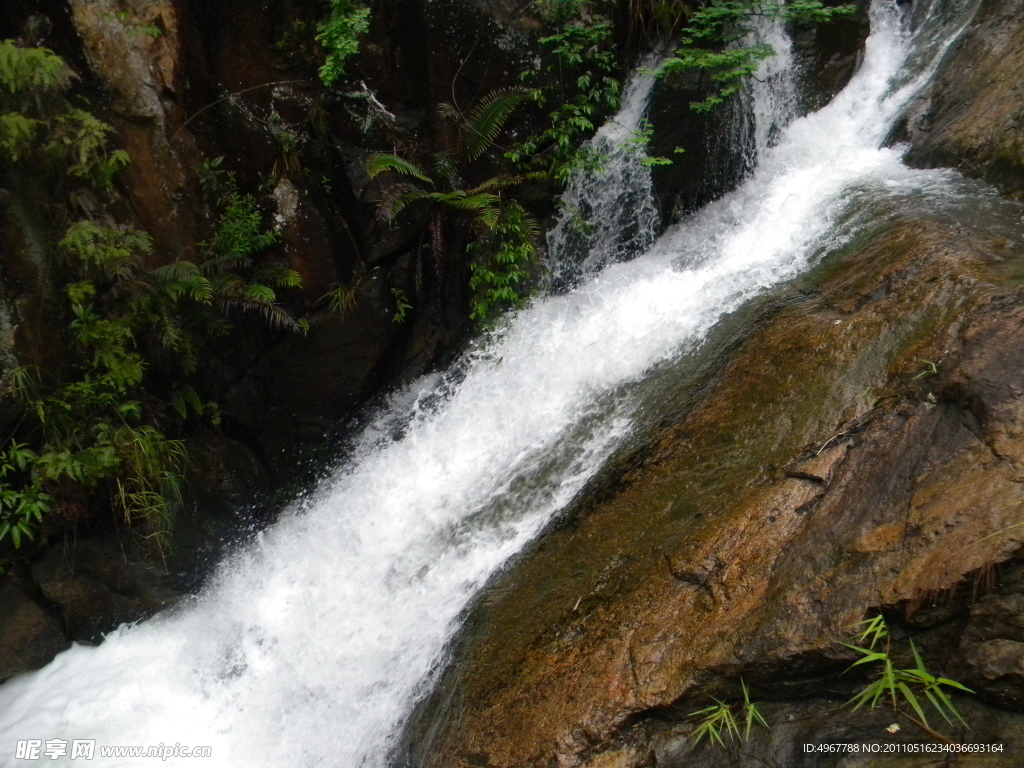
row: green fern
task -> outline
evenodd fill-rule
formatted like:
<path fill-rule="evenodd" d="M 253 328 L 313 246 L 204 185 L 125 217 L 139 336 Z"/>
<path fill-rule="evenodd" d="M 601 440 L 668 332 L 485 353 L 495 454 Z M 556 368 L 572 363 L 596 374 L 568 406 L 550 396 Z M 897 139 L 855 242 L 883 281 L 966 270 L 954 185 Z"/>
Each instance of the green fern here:
<path fill-rule="evenodd" d="M 482 98 L 471 111 L 461 128 L 461 143 L 459 154 L 469 162 L 474 161 L 480 157 L 491 147 L 510 117 L 518 107 L 530 98 L 531 91 L 522 87 L 514 87 L 494 90 Z"/>
<path fill-rule="evenodd" d="M 100 189 L 107 188 L 116 174 L 129 163 L 128 154 L 121 150 L 109 150 L 107 144 L 112 128 L 85 110 L 71 107 L 62 95 L 72 81 L 72 73 L 63 60 L 46 48 L 22 48 L 11 40 L 0 41 L 0 160 L 23 165 L 37 160 L 43 170 L 65 174 Z"/>
<path fill-rule="evenodd" d="M 530 274 L 523 267 L 531 262 L 534 253 L 535 223 L 522 206 L 507 197 L 507 191 L 537 178 L 538 174 L 497 174 L 469 188 L 462 179 L 468 165 L 481 157 L 493 144 L 515 110 L 530 97 L 530 92 L 522 87 L 492 91 L 481 99 L 465 118 L 452 105 L 441 105 L 439 109 L 443 119 L 460 121 L 457 142 L 429 155 L 429 170 L 421 163 L 392 154 L 383 153 L 371 155 L 366 162 L 367 175 L 373 179 L 389 172 L 400 178 L 382 189 L 377 199 L 377 216 L 384 223 L 391 224 L 412 207 L 428 211 L 426 230 L 431 255 L 437 265 L 443 262 L 448 240 L 449 222 L 458 222 L 473 233 L 475 241 L 468 250 L 472 256 L 470 288 L 478 295 L 473 299 L 471 316 L 479 320 L 488 315 L 492 307 L 513 305 L 521 298 L 519 290 Z"/>
<path fill-rule="evenodd" d="M 58 245 L 59 250 L 67 257 L 77 261 L 77 267 L 87 275 L 100 280 L 123 280 L 137 273 L 144 257 L 152 252 L 152 240 L 147 234 L 132 229 L 103 227 L 90 220 L 81 220 L 71 225 Z"/>
<path fill-rule="evenodd" d="M 122 150 L 107 151 L 107 137 L 114 129 L 84 110 L 70 109 L 51 120 L 51 134 L 42 151 L 56 163 L 69 163 L 66 167 L 70 176 L 89 182 L 99 190 L 109 187 L 114 177 L 130 163 L 129 155 Z"/>
<path fill-rule="evenodd" d="M 25 48 L 18 45 L 12 40 L 2 40 L 0 44 L 0 105 L 7 99 L 27 93 L 37 93 L 60 92 L 69 86 L 73 76 L 71 71 L 62 59 L 47 48 Z"/>
<path fill-rule="evenodd" d="M 372 179 L 386 172 L 391 172 L 417 179 L 430 185 L 434 182 L 418 164 L 393 154 L 378 153 L 370 155 L 367 159 L 365 166 L 368 176 Z"/>
<path fill-rule="evenodd" d="M 16 163 L 24 157 L 28 156 L 37 145 L 39 135 L 44 125 L 43 121 L 30 118 L 16 112 L 0 114 L 0 157 L 5 157 L 9 160 Z"/>

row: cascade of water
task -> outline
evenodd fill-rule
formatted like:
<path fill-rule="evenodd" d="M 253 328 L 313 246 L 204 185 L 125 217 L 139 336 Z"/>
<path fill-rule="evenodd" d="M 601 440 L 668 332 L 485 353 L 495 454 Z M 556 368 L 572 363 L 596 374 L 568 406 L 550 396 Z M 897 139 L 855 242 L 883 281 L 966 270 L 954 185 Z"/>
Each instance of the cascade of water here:
<path fill-rule="evenodd" d="M 625 87 L 619 112 L 601 128 L 584 147 L 603 159 L 599 170 L 579 170 L 573 173 L 562 196 L 560 214 L 547 237 L 548 255 L 547 262 L 552 284 L 561 287 L 572 286 L 609 264 L 626 260 L 643 252 L 654 242 L 659 224 L 659 215 L 654 201 L 650 168 L 644 162 L 646 155 L 642 133 L 661 57 L 651 55 L 642 62 Z"/>
<path fill-rule="evenodd" d="M 795 60 L 793 42 L 786 29 L 785 23 L 779 19 L 768 19 L 761 22 L 743 43 L 747 45 L 766 45 L 772 48 L 775 54 L 764 61 L 750 87 L 750 112 L 752 141 L 748 153 L 748 166 L 753 168 L 780 139 L 783 131 L 797 115 L 798 103 Z"/>
<path fill-rule="evenodd" d="M 113 634 L 98 648 L 73 647 L 44 669 L 0 686 L 0 762 L 9 763 L 18 739 L 96 740 L 97 767 L 139 766 L 137 758 L 104 756 L 100 748 L 116 745 L 209 745 L 214 753 L 209 762 L 170 755 L 162 765 L 382 767 L 411 706 L 427 691 L 462 612 L 484 583 L 569 502 L 631 428 L 630 386 L 653 368 L 697 344 L 720 318 L 766 287 L 799 274 L 843 210 L 845 189 L 895 182 L 921 190 L 944 189 L 949 174 L 908 170 L 897 149 L 878 148 L 894 118 L 928 77 L 941 53 L 973 13 L 973 0 L 943 26 L 925 22 L 920 33 L 930 48 L 914 49 L 892 2 L 876 0 L 863 66 L 842 94 L 820 112 L 792 121 L 766 149 L 756 172 L 738 190 L 672 228 L 640 259 L 612 264 L 574 292 L 541 298 L 495 333 L 488 346 L 463 363 L 458 377 L 429 381 L 405 393 L 356 446 L 354 462 L 327 479 L 277 523 L 223 564 L 206 590 L 187 605 Z M 67 757 L 49 761 L 48 765 L 78 765 Z"/>

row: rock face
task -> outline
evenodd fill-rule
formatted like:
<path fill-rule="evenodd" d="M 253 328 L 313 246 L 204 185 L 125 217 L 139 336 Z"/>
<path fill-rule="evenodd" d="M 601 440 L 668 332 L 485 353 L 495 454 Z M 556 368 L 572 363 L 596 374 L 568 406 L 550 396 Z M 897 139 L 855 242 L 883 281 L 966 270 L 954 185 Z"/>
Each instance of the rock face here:
<path fill-rule="evenodd" d="M 123 623 L 143 620 L 180 597 L 169 586 L 166 573 L 162 569 L 140 563 L 138 556 L 128 557 L 126 544 L 115 535 L 100 539 L 87 540 L 70 547 L 52 550 L 32 568 L 32 577 L 49 602 L 57 607 L 67 632 L 72 640 L 85 643 L 98 643 L 104 634 L 113 630 Z"/>
<path fill-rule="evenodd" d="M 182 203 L 193 186 L 191 168 L 200 158 L 189 132 L 180 130 L 186 118 L 180 101 L 185 87 L 178 13 L 172 0 L 153 2 L 146 0 L 69 0 L 74 22 L 91 68 L 109 94 L 118 137 L 133 159 L 125 178 L 135 214 L 143 228 L 168 255 L 178 254 L 194 243 L 189 240 L 196 230 L 195 212 Z"/>
<path fill-rule="evenodd" d="M 58 653 L 68 647 L 69 643 L 58 619 L 27 592 L 32 588 L 15 576 L 7 575 L 0 583 L 0 615 L 4 619 L 0 626 L 0 681 L 5 680 L 14 674 L 38 668 L 46 664 Z"/>
<path fill-rule="evenodd" d="M 707 73 L 687 72 L 672 74 L 658 79 L 652 99 L 648 120 L 654 129 L 649 150 L 650 156 L 671 158 L 672 164 L 653 167 L 652 172 L 662 220 L 671 221 L 681 213 L 694 210 L 734 188 L 751 170 L 752 117 L 742 113 L 750 110 L 750 104 L 741 98 L 729 100 L 724 107 L 710 112 L 697 112 L 690 106 L 715 93 L 719 86 Z M 794 36 L 793 55 L 801 65 L 795 88 L 797 104 L 793 105 L 797 113 L 806 114 L 824 106 L 847 84 L 859 63 L 865 39 L 869 33 L 868 0 L 858 0 L 856 13 L 818 25 L 795 25 L 792 30 Z"/>
<path fill-rule="evenodd" d="M 981 177 L 1017 197 L 1024 195 L 1024 100 L 1021 90 L 1024 79 L 1024 27 L 1019 22 L 1024 12 L 1024 3 L 1019 0 L 984 0 L 969 30 L 948 56 L 939 75 L 931 87 L 910 110 L 903 134 L 912 144 L 909 162 L 924 167 L 952 166 L 971 176 Z"/>
<path fill-rule="evenodd" d="M 605 488 L 536 546 L 481 600 L 451 672 L 412 737 L 419 760 L 429 766 L 642 766 L 665 742 L 648 723 L 677 720 L 669 730 L 691 730 L 679 715 L 709 703 L 699 695 L 737 687 L 740 675 L 763 686 L 754 695 L 779 698 L 781 680 L 837 675 L 854 657 L 839 644 L 872 606 L 920 605 L 979 569 L 1012 558 L 1024 540 L 1024 440 L 1024 350 L 1019 343 L 1024 298 L 1006 276 L 1020 267 L 1021 254 L 1001 240 L 925 220 L 898 223 L 821 267 L 803 292 L 763 309 L 752 331 L 705 382 L 698 403 L 686 405 L 652 446 L 623 463 Z M 984 618 L 1018 597 L 991 597 L 975 603 L 963 643 L 971 678 L 991 701 L 1015 706 L 1012 687 L 1021 673 L 1017 616 L 998 626 Z M 851 696 L 849 681 L 839 683 L 845 695 L 824 708 L 833 709 Z"/>

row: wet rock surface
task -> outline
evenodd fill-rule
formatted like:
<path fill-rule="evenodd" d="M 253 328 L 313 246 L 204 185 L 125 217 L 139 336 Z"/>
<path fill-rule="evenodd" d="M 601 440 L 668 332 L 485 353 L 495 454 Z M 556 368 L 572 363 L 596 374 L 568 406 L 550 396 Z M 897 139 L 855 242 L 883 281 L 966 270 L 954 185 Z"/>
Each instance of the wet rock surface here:
<path fill-rule="evenodd" d="M 66 542 L 65 547 L 53 549 L 32 568 L 32 577 L 45 597 L 57 610 L 71 639 L 85 643 L 97 643 L 108 633 L 123 623 L 141 620 L 168 606 L 180 597 L 170 585 L 166 571 L 156 566 L 144 564 L 128 542 L 115 534 L 102 539 L 90 539 L 78 543 Z"/>
<path fill-rule="evenodd" d="M 11 573 L 0 581 L 0 682 L 15 674 L 38 668 L 46 664 L 58 653 L 70 646 L 63 627 L 53 613 L 45 607 L 33 592 L 34 586 Z"/>
<path fill-rule="evenodd" d="M 1021 137 L 1024 125 L 1024 27 L 1019 23 L 1024 13 L 1024 3 L 1019 0 L 985 0 L 964 36 L 948 54 L 936 79 L 919 100 L 910 108 L 901 137 L 909 138 L 912 146 L 908 161 L 921 167 L 953 166 L 968 175 L 982 178 L 1018 198 L 1024 194 L 1024 142 Z"/>
<path fill-rule="evenodd" d="M 799 293 L 762 309 L 751 334 L 722 360 L 695 403 L 685 403 L 651 446 L 623 461 L 604 489 L 525 555 L 479 602 L 458 653 L 459 660 L 412 731 L 412 752 L 427 765 L 466 766 L 560 765 L 641 766 L 663 745 L 654 732 L 634 727 L 667 708 L 698 709 L 742 675 L 776 698 L 789 679 L 795 698 L 813 695 L 812 681 L 832 680 L 856 658 L 840 644 L 871 607 L 917 605 L 993 563 L 1012 560 L 1024 540 L 1021 448 L 1017 438 L 1024 402 L 1024 355 L 1017 335 L 1024 320 L 1024 296 L 1016 286 L 1020 255 L 1004 241 L 928 220 L 899 222 L 820 267 Z M 987 692 L 981 706 L 1017 706 L 1008 692 L 1020 671 L 1013 631 L 984 624 L 985 600 L 1017 600 L 993 596 L 976 602 L 977 621 L 955 653 L 936 656 Z M 846 711 L 835 717 L 842 727 L 870 729 L 893 714 L 851 717 Z M 792 731 L 763 746 L 759 758 L 797 738 Z M 824 725 L 800 731 L 800 739 L 832 738 Z M 840 682 L 841 693 L 828 709 L 852 696 L 850 683 Z M 1009 714 L 991 718 L 1020 729 L 1020 720 Z M 777 765 L 800 764 L 779 753 Z M 807 718 L 824 703 L 803 709 Z"/>

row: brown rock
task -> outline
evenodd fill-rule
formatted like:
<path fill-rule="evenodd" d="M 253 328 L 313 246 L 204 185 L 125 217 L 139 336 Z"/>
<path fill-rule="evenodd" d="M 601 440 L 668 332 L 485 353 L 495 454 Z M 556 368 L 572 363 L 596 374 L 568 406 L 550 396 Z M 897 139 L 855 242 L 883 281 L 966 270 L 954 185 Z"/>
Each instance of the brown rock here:
<path fill-rule="evenodd" d="M 93 539 L 60 549 L 51 550 L 32 570 L 33 577 L 46 597 L 60 608 L 69 635 L 74 639 L 86 643 L 98 642 L 102 636 L 123 623 L 136 621 L 146 618 L 175 600 L 178 595 L 168 587 L 166 576 L 160 569 L 127 557 L 117 535 L 103 539 Z"/>
<path fill-rule="evenodd" d="M 68 647 L 69 643 L 57 618 L 27 594 L 12 577 L 5 577 L 0 585 L 0 629 L 0 681 L 20 672 L 36 669 L 45 665 L 58 653 Z"/>
<path fill-rule="evenodd" d="M 440 690 L 433 739 L 422 747 L 431 766 L 580 765 L 612 749 L 636 717 L 671 705 L 714 674 L 734 676 L 752 665 L 781 664 L 810 655 L 835 659 L 855 622 L 872 606 L 896 603 L 950 587 L 971 571 L 1007 558 L 1021 546 L 1024 499 L 1014 445 L 1024 377 L 1018 333 L 1024 319 L 1022 296 L 999 288 L 997 242 L 923 220 L 899 225 L 820 271 L 815 294 L 766 312 L 749 338 L 720 368 L 702 395 L 610 491 L 575 515 L 575 523 L 548 535 L 506 576 L 476 611 L 458 666 Z M 647 749 L 640 750 L 612 765 L 643 765 Z M 1010 662 L 1002 651 L 989 661 Z"/>
<path fill-rule="evenodd" d="M 912 143 L 909 162 L 924 167 L 952 166 L 971 176 L 980 177 L 1019 197 L 1024 193 L 1024 141 L 1020 138 L 1024 123 L 1024 26 L 1020 22 L 1024 12 L 1023 0 L 984 0 L 968 31 L 944 63 L 942 71 L 925 94 L 911 109 L 905 130 Z"/>
<path fill-rule="evenodd" d="M 110 93 L 118 137 L 133 160 L 125 174 L 134 209 L 143 228 L 154 237 L 158 246 L 176 257 L 190 243 L 187 236 L 196 229 L 188 206 L 178 204 L 188 192 L 190 166 L 199 160 L 189 133 L 181 130 L 186 117 L 178 103 L 178 94 L 182 93 L 181 50 L 177 14 L 172 0 L 70 0 L 75 25 L 90 66 Z"/>

